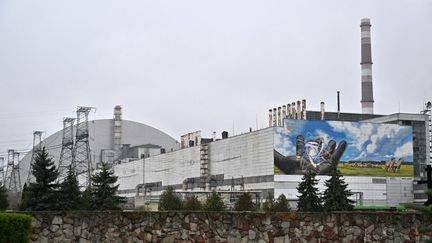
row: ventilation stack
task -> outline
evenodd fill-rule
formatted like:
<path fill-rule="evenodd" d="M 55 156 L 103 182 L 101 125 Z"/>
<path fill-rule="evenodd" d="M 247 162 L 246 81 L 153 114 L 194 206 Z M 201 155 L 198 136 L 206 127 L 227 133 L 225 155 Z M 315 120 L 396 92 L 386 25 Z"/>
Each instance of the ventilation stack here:
<path fill-rule="evenodd" d="M 361 26 L 360 24 L 361 30 L 361 81 L 362 97 L 361 101 L 362 107 L 362 114 L 373 114 L 374 112 L 373 86 L 372 79 L 372 65 L 371 42 L 371 33 L 370 29 L 371 29 L 370 19 L 366 18 L 361 20 Z"/>
<path fill-rule="evenodd" d="M 122 108 L 120 105 L 116 105 L 114 108 L 114 120 L 113 143 L 113 148 L 116 154 L 115 159 L 118 159 L 121 153 L 122 141 L 121 142 L 122 132 Z"/>

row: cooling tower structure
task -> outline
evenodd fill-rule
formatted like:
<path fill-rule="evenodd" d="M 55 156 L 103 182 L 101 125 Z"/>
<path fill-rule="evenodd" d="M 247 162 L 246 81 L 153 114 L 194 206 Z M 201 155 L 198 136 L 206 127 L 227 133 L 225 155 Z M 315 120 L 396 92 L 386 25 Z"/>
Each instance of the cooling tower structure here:
<path fill-rule="evenodd" d="M 370 29 L 371 29 L 370 19 L 366 18 L 361 20 L 361 26 L 360 24 L 361 30 L 361 87 L 362 97 L 361 101 L 362 107 L 362 114 L 373 114 L 374 112 L 373 86 L 372 79 L 372 66 L 371 43 L 371 33 Z"/>

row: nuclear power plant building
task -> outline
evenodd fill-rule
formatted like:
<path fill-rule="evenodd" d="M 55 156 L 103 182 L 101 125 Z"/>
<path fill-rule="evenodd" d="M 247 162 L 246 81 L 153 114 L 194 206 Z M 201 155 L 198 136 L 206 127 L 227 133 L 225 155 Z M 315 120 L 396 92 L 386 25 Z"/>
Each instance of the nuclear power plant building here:
<path fill-rule="evenodd" d="M 311 170 L 318 174 L 320 191 L 324 190 L 324 182 L 328 177 L 330 166 L 335 164 L 341 172 L 353 193 L 352 199 L 359 205 L 394 205 L 416 201 L 420 202 L 426 199 L 423 189 L 418 187 L 417 181 L 425 178 L 424 166 L 429 163 L 430 149 L 428 131 L 428 116 L 424 114 L 401 114 L 385 115 L 306 111 L 300 103 L 299 109 L 288 111 L 286 106 L 269 110 L 269 127 L 230 137 L 225 131 L 220 138 L 202 139 L 199 132 L 182 137 L 182 149 L 114 166 L 120 185 L 120 194 L 134 200 L 135 206 L 142 205 L 146 202 L 155 202 L 166 187 L 171 186 L 181 193 L 207 193 L 214 190 L 230 195 L 244 190 L 254 192 L 260 199 L 264 198 L 270 193 L 277 196 L 283 193 L 295 208 L 297 197 L 297 186 L 306 170 Z"/>

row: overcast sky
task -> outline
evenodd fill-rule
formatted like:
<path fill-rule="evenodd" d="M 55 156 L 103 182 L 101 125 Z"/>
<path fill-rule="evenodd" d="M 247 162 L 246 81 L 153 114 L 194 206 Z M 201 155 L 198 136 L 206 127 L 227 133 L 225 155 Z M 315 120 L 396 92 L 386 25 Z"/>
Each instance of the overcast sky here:
<path fill-rule="evenodd" d="M 386 114 L 398 112 L 419 112 L 424 102 L 432 99 L 432 0 L 354 1 L 262 1 L 182 1 L 117 1 L 1 0 L 0 8 L 0 157 L 8 148 L 22 150 L 31 148 L 33 130 L 46 131 L 46 137 L 62 128 L 62 117 L 75 116 L 74 109 L 80 105 L 97 107 L 97 112 L 90 115 L 91 119 L 111 118 L 114 105 L 119 104 L 124 108 L 123 118 L 137 121 L 156 127 L 179 140 L 179 135 L 196 130 L 202 130 L 204 136 L 211 136 L 212 131 L 235 131 L 236 134 L 267 125 L 267 109 L 305 98 L 309 110 L 319 110 L 320 101 L 326 102 L 326 109 L 333 112 L 336 108 L 336 91 L 341 90 L 341 108 L 343 112 L 360 112 L 360 19 L 366 17 L 371 18 L 375 113 Z"/>

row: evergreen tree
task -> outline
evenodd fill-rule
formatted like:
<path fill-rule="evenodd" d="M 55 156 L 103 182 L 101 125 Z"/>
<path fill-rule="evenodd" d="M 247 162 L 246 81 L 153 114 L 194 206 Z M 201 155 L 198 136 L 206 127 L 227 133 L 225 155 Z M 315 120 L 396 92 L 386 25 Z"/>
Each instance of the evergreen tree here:
<path fill-rule="evenodd" d="M 6 210 L 9 205 L 8 198 L 8 192 L 4 185 L 1 185 L 0 183 L 0 210 Z"/>
<path fill-rule="evenodd" d="M 114 171 L 110 169 L 108 165 L 104 163 L 102 163 L 101 171 L 92 176 L 91 181 L 92 186 L 91 197 L 91 209 L 96 210 L 120 210 L 120 204 L 125 203 L 126 199 L 122 197 L 116 195 L 119 185 L 114 185 L 117 181 L 118 177 L 114 175 Z"/>
<path fill-rule="evenodd" d="M 316 175 L 312 172 L 308 171 L 302 178 L 302 180 L 297 188 L 297 190 L 300 195 L 298 201 L 298 211 L 310 211 L 315 212 L 322 211 L 321 197 L 320 199 L 319 194 L 317 187 L 316 189 L 317 181 L 315 178 Z"/>
<path fill-rule="evenodd" d="M 59 197 L 61 200 L 62 209 L 65 210 L 74 210 L 81 209 L 82 205 L 81 206 L 82 199 L 78 181 L 75 173 L 73 169 L 70 167 L 67 175 L 63 181 L 60 185 Z"/>
<path fill-rule="evenodd" d="M 56 182 L 59 173 L 53 161 L 49 156 L 44 147 L 41 151 L 37 153 L 32 168 L 32 173 L 35 178 L 35 183 L 31 183 L 28 187 L 28 194 L 25 199 L 27 205 L 27 209 L 36 211 L 51 210 L 60 210 L 61 206 L 58 197 L 58 193 L 56 190 L 58 189 L 58 185 Z"/>
<path fill-rule="evenodd" d="M 182 208 L 182 204 L 181 200 L 174 190 L 173 187 L 169 186 L 168 186 L 165 191 L 161 194 L 159 203 L 158 208 L 158 209 L 162 211 L 171 210 L 181 210 Z"/>
<path fill-rule="evenodd" d="M 267 212 L 271 212 L 275 211 L 275 203 L 274 198 L 272 193 L 269 193 L 267 197 L 265 202 L 263 204 L 263 210 Z"/>
<path fill-rule="evenodd" d="M 92 187 L 88 187 L 82 192 L 81 197 L 81 203 L 78 209 L 81 210 L 91 210 L 92 208 L 92 192 L 93 192 L 91 188 Z"/>
<path fill-rule="evenodd" d="M 19 208 L 22 212 L 23 211 L 27 210 L 28 206 L 28 201 L 30 197 L 30 192 L 29 187 L 26 182 L 23 187 L 21 198 L 21 202 Z"/>
<path fill-rule="evenodd" d="M 241 193 L 237 201 L 236 202 L 234 207 L 235 211 L 255 211 L 256 209 L 255 204 L 253 203 L 251 194 L 247 192 L 242 192 L 244 193 Z"/>
<path fill-rule="evenodd" d="M 195 211 L 202 210 L 202 205 L 201 203 L 195 195 L 192 196 L 188 197 L 187 197 L 183 204 L 183 209 L 186 210 L 191 211 Z"/>
<path fill-rule="evenodd" d="M 274 211 L 279 212 L 287 212 L 291 211 L 290 207 L 289 206 L 288 201 L 285 195 L 283 194 L 281 194 L 278 198 L 274 205 Z"/>
<path fill-rule="evenodd" d="M 353 205 L 354 201 L 348 198 L 353 195 L 349 189 L 347 189 L 348 185 L 346 183 L 341 177 L 342 177 L 336 167 L 331 170 L 330 178 L 325 182 L 326 189 L 323 195 L 323 206 L 325 211 L 349 211 L 353 209 Z"/>
<path fill-rule="evenodd" d="M 225 209 L 225 205 L 222 199 L 219 195 L 219 194 L 214 191 L 212 193 L 207 199 L 204 205 L 203 209 L 207 211 L 224 211 Z"/>

